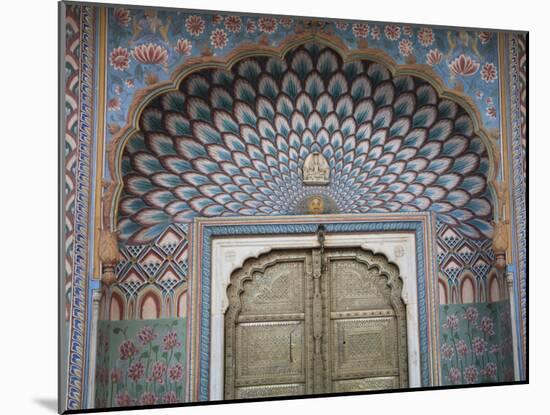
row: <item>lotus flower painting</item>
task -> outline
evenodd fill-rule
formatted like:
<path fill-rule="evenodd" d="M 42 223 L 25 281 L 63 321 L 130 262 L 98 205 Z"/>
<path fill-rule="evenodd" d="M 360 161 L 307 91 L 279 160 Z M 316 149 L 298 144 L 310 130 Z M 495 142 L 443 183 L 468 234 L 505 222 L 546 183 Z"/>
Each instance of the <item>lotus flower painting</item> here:
<path fill-rule="evenodd" d="M 303 397 L 527 382 L 527 107 L 526 103 L 528 32 L 216 11 L 60 2 L 61 103 L 62 205 L 60 296 L 60 412 L 181 406 L 206 402 Z"/>

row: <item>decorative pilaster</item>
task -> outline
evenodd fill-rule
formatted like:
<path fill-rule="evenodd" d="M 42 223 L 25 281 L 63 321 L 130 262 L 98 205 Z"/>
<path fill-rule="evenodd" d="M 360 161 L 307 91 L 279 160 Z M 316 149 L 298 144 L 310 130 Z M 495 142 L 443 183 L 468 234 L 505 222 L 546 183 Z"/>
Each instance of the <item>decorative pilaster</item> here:
<path fill-rule="evenodd" d="M 92 299 L 92 304 L 90 328 L 90 345 L 89 354 L 90 358 L 89 367 L 89 374 L 87 398 L 87 408 L 93 408 L 95 403 L 95 390 L 96 368 L 97 338 L 97 334 L 99 315 L 99 311 L 100 301 L 103 295 L 102 294 L 101 289 L 97 290 L 93 290 Z"/>
<path fill-rule="evenodd" d="M 516 308 L 514 292 L 514 274 L 509 271 L 506 275 L 506 284 L 508 292 L 510 311 L 513 348 L 514 377 L 515 382 L 520 380 L 518 352 L 517 321 L 515 317 L 515 310 Z"/>

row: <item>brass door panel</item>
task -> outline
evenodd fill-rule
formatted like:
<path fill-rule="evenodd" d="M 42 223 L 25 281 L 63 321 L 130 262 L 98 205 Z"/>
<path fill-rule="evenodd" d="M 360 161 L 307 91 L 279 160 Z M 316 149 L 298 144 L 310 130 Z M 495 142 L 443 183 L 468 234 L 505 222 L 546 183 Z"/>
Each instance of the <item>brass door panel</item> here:
<path fill-rule="evenodd" d="M 306 276 L 311 256 L 309 252 L 284 251 L 263 256 L 259 259 L 246 262 L 244 266 L 233 274 L 228 291 L 230 303 L 225 319 L 225 399 L 305 394 L 307 390 L 307 378 L 311 365 L 306 360 L 309 355 L 307 341 L 311 336 L 309 332 L 311 325 L 310 307 L 305 306 L 312 299 L 307 295 L 309 286 Z"/>
<path fill-rule="evenodd" d="M 340 392 L 362 390 L 389 389 L 407 386 L 406 333 L 405 307 L 401 299 L 402 283 L 398 275 L 397 267 L 388 264 L 385 258 L 360 249 L 343 249 L 339 250 L 327 250 L 325 255 L 327 291 L 330 297 L 330 320 L 328 353 L 331 364 L 331 392 Z"/>
<path fill-rule="evenodd" d="M 402 286 L 397 267 L 388 263 L 385 257 L 357 248 L 343 249 L 326 249 L 274 251 L 259 258 L 246 261 L 243 267 L 232 275 L 228 293 L 230 303 L 225 319 L 225 399 L 286 396 L 316 393 L 358 391 L 401 388 L 408 385 L 405 308 L 400 298 Z"/>

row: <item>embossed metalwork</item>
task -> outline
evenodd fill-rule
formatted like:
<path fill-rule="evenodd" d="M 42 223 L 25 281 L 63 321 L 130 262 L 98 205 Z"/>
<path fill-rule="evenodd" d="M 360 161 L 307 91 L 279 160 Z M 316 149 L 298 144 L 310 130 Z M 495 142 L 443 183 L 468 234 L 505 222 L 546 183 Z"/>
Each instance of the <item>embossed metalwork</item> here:
<path fill-rule="evenodd" d="M 283 396 L 303 394 L 403 388 L 408 386 L 406 319 L 405 307 L 401 299 L 402 284 L 397 266 L 389 263 L 385 257 L 359 248 L 332 249 L 323 247 L 319 249 L 274 251 L 259 258 L 246 261 L 243 267 L 234 273 L 228 288 L 229 307 L 225 317 L 225 399 Z"/>

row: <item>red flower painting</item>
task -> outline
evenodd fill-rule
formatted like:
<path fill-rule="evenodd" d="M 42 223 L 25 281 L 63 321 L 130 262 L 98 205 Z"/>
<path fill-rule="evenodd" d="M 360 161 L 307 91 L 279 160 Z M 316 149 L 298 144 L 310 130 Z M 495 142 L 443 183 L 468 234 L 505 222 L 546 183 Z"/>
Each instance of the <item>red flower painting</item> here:
<path fill-rule="evenodd" d="M 168 53 L 166 49 L 162 46 L 157 44 L 151 43 L 147 43 L 135 47 L 132 52 L 133 57 L 139 62 L 145 64 L 166 64 L 168 60 Z"/>
<path fill-rule="evenodd" d="M 468 76 L 472 76 L 479 70 L 480 64 L 472 59 L 471 57 L 464 54 L 462 54 L 449 63 L 449 68 L 453 75 Z"/>
<path fill-rule="evenodd" d="M 111 66 L 116 70 L 122 71 L 128 69 L 130 60 L 130 55 L 127 49 L 122 47 L 117 47 L 110 52 L 109 59 Z"/>

